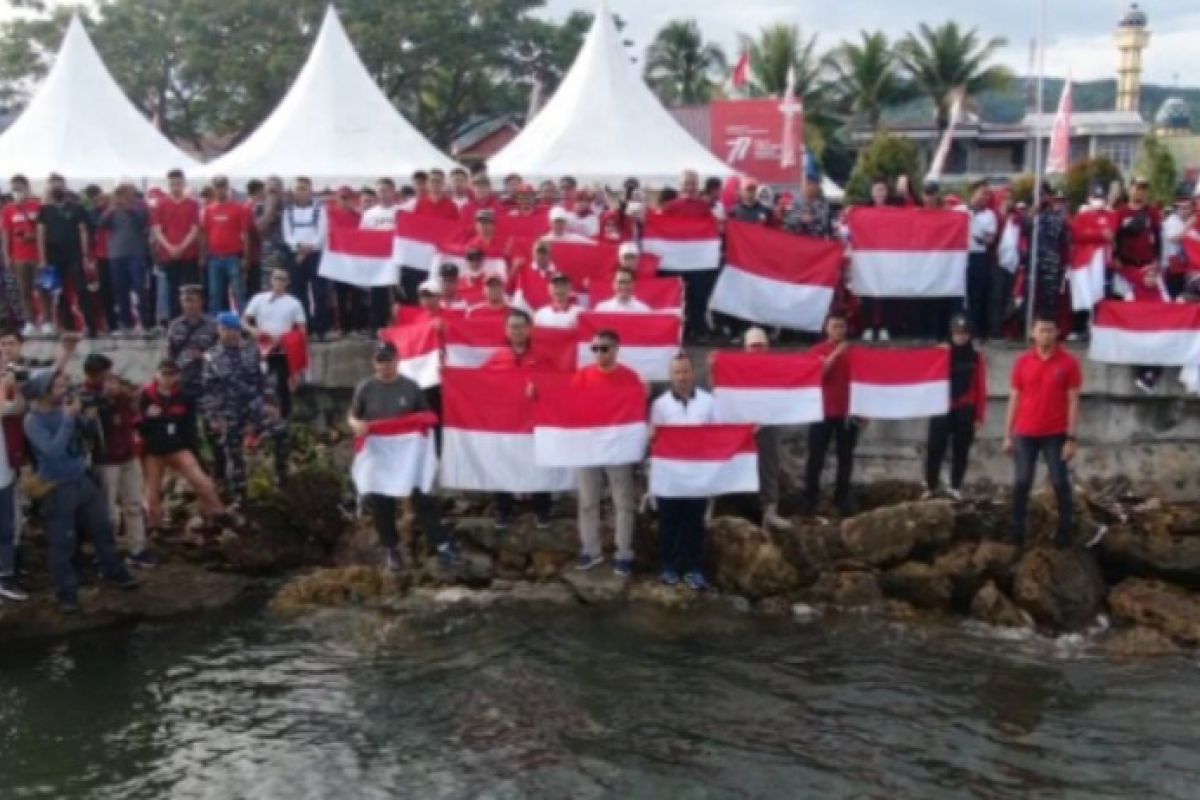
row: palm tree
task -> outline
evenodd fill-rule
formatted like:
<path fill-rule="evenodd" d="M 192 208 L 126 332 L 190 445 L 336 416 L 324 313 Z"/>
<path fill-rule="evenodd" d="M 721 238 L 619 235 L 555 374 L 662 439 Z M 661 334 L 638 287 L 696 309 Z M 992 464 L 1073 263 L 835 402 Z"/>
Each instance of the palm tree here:
<path fill-rule="evenodd" d="M 1004 66 L 987 64 L 1006 43 L 1003 37 L 994 37 L 983 42 L 974 28 L 963 32 L 955 22 L 948 22 L 935 29 L 922 22 L 916 33 L 909 33 L 897 47 L 897 56 L 910 75 L 915 86 L 934 103 L 939 128 L 945 128 L 949 123 L 950 109 L 954 92 L 961 86 L 968 100 L 984 91 L 1005 88 L 1012 79 L 1012 73 Z"/>
<path fill-rule="evenodd" d="M 665 104 L 697 104 L 707 102 L 711 97 L 715 83 L 720 80 L 726 69 L 725 55 L 719 46 L 704 40 L 698 24 L 693 20 L 676 20 L 670 22 L 660 30 L 647 50 L 644 75 L 647 82 Z"/>
<path fill-rule="evenodd" d="M 859 115 L 867 120 L 873 129 L 878 127 L 884 108 L 909 100 L 914 94 L 913 87 L 905 81 L 899 69 L 900 65 L 885 33 L 881 31 L 871 33 L 864 31 L 860 33 L 862 43 L 844 42 L 833 52 L 830 62 L 834 78 L 832 88 L 839 110 L 849 115 Z"/>
<path fill-rule="evenodd" d="M 751 59 L 754 75 L 753 93 L 770 96 L 781 96 L 786 87 L 789 67 L 795 67 L 797 94 L 806 97 L 812 92 L 818 90 L 821 74 L 826 64 L 826 58 L 816 55 L 817 35 L 805 40 L 797 25 L 775 24 L 761 30 L 757 41 L 751 42 Z"/>

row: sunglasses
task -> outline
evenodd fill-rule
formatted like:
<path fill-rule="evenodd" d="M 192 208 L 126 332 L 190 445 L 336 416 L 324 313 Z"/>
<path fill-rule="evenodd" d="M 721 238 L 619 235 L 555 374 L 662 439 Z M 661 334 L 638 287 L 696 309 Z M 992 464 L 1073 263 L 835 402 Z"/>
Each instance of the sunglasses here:
<path fill-rule="evenodd" d="M 592 345 L 590 350 L 594 353 L 609 353 L 612 349 L 612 345 Z"/>

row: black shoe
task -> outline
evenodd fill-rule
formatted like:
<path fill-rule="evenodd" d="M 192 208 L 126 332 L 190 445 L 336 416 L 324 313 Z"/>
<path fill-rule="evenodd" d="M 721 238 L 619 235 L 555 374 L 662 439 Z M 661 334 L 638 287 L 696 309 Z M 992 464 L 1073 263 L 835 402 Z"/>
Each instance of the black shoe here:
<path fill-rule="evenodd" d="M 139 585 L 139 581 L 134 576 L 124 569 L 112 575 L 109 579 L 112 583 L 123 590 L 130 591 L 137 589 Z"/>

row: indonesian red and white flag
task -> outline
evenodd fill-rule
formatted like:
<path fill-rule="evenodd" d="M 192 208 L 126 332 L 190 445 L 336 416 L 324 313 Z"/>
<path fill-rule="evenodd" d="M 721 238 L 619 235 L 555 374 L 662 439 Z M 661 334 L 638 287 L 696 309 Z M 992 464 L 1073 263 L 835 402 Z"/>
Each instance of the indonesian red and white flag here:
<path fill-rule="evenodd" d="M 335 226 L 330 228 L 326 245 L 320 261 L 319 273 L 323 278 L 366 288 L 396 285 L 399 273 L 399 264 L 394 255 L 394 237 L 393 232 Z"/>
<path fill-rule="evenodd" d="M 371 422 L 367 434 L 356 439 L 351 475 L 359 495 L 374 494 L 397 498 L 408 497 L 416 490 L 428 493 L 432 488 L 437 471 L 437 459 L 433 430 L 437 423 L 437 417 L 427 411 L 389 419 Z"/>
<path fill-rule="evenodd" d="M 647 278 L 637 280 L 634 289 L 635 298 L 646 304 L 655 312 L 682 315 L 684 307 L 684 292 L 682 279 L 677 277 Z M 615 292 L 613 280 L 592 283 L 589 299 L 590 304 L 593 308 L 614 296 Z"/>
<path fill-rule="evenodd" d="M 786 233 L 743 222 L 729 221 L 726 226 L 726 246 L 725 267 L 721 272 L 711 298 L 710 308 L 749 321 L 794 329 L 816 331 L 822 328 L 840 278 L 845 251 L 840 243 Z"/>
<path fill-rule="evenodd" d="M 1049 148 L 1045 169 L 1046 175 L 1065 175 L 1070 165 L 1070 132 L 1073 107 L 1072 96 L 1072 82 L 1069 76 L 1064 86 L 1050 136 Z"/>
<path fill-rule="evenodd" d="M 909 419 L 940 415 L 948 412 L 950 393 L 949 380 L 950 350 L 942 347 L 903 349 L 852 347 L 850 351 L 850 415 L 877 419 Z"/>
<path fill-rule="evenodd" d="M 258 343 L 260 353 L 264 359 L 276 352 L 283 354 L 287 361 L 289 377 L 294 381 L 310 367 L 310 353 L 307 334 L 303 328 L 295 327 L 275 340 L 268 336 L 260 336 Z"/>
<path fill-rule="evenodd" d="M 476 369 L 483 366 L 497 351 L 507 346 L 507 339 L 504 319 L 500 317 L 484 317 L 472 319 L 448 315 L 444 320 L 443 332 L 445 352 L 444 365 L 448 367 L 467 368 Z"/>
<path fill-rule="evenodd" d="M 459 221 L 402 211 L 397 213 L 394 235 L 393 250 L 395 263 L 417 270 L 428 271 L 434 267 L 439 245 L 444 242 L 450 242 L 463 235 L 464 225 Z"/>
<path fill-rule="evenodd" d="M 1113 238 L 1116 232 L 1115 214 L 1107 210 L 1083 210 L 1076 215 L 1071 223 L 1071 245 L 1069 278 L 1073 311 L 1089 311 L 1105 298 L 1105 274 L 1109 264 Z"/>
<path fill-rule="evenodd" d="M 1172 366 L 1189 367 L 1200 364 L 1200 305 L 1184 303 L 1130 302 L 1106 301 L 1098 305 L 1092 326 L 1089 359 L 1103 363 L 1142 366 Z"/>
<path fill-rule="evenodd" d="M 754 426 L 749 425 L 708 424 L 695 426 L 673 425 L 655 427 L 652 443 L 649 474 L 649 491 L 654 497 L 677 498 L 702 498 L 725 494 L 759 492 L 758 465 Z"/>
<path fill-rule="evenodd" d="M 578 366 L 583 367 L 594 363 L 594 357 L 590 349 L 593 336 L 606 329 L 616 332 L 620 340 L 617 361 L 633 370 L 645 381 L 667 381 L 670 376 L 670 362 L 680 349 L 682 333 L 682 321 L 678 314 L 624 314 L 586 312 L 580 315 L 576 333 Z"/>
<path fill-rule="evenodd" d="M 398 365 L 400 373 L 417 383 L 423 390 L 440 384 L 441 362 L 439 323 L 436 318 L 429 317 L 421 320 L 390 327 L 379 331 L 379 340 L 390 343 L 396 347 L 399 359 Z"/>
<path fill-rule="evenodd" d="M 645 454 L 648 437 L 647 410 L 647 396 L 644 387 L 616 387 L 585 389 L 565 387 L 552 387 L 539 390 L 534 415 L 535 463 L 540 467 L 556 467 L 575 468 L 625 465 L 640 462 Z"/>
<path fill-rule="evenodd" d="M 443 375 L 443 407 L 444 419 L 440 484 L 444 488 L 471 491 L 504 492 L 562 492 L 574 489 L 575 477 L 570 469 L 535 466 L 533 413 L 534 401 L 528 397 L 529 375 L 519 370 L 498 371 L 449 369 Z M 571 376 L 565 374 L 561 379 L 568 382 Z"/>
<path fill-rule="evenodd" d="M 549 279 L 539 270 L 527 262 L 517 268 L 512 280 L 512 305 L 532 314 L 537 310 L 552 303 L 552 297 Z"/>
<path fill-rule="evenodd" d="M 713 270 L 719 266 L 721 241 L 720 232 L 716 218 L 685 217 L 666 214 L 652 214 L 647 217 L 643 233 L 642 250 L 660 257 L 659 270 L 678 272 Z"/>
<path fill-rule="evenodd" d="M 748 93 L 753 77 L 751 51 L 749 47 L 744 47 L 740 56 L 732 71 L 728 82 L 730 89 L 744 95 Z"/>
<path fill-rule="evenodd" d="M 804 353 L 755 353 L 732 351 L 722 351 L 715 354 L 712 363 L 712 376 L 716 419 L 726 423 L 749 423 L 761 425 L 795 425 L 812 423 L 823 420 L 822 358 Z"/>
<path fill-rule="evenodd" d="M 851 278 L 853 291 L 860 297 L 960 297 L 965 294 L 970 216 L 960 211 L 943 209 L 859 207 L 852 210 L 849 221 L 852 247 Z"/>
<path fill-rule="evenodd" d="M 468 274 L 467 253 L 472 247 L 470 240 L 462 236 L 439 242 L 433 258 L 438 267 L 446 263 L 453 263 L 458 267 L 460 277 Z M 484 251 L 482 274 L 489 275 L 497 275 L 506 281 L 508 276 L 508 264 L 503 244 L 498 237 Z"/>

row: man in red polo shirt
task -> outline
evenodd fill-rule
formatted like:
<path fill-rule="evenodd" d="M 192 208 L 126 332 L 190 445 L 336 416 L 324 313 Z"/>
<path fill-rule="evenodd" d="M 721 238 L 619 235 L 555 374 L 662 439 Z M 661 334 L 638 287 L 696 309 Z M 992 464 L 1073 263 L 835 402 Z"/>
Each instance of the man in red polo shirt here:
<path fill-rule="evenodd" d="M 200 248 L 200 206 L 196 200 L 186 195 L 186 180 L 182 170 L 174 169 L 167 173 L 168 193 L 157 202 L 153 208 L 152 235 L 155 246 L 156 263 L 167 275 L 169 318 L 174 319 L 181 315 L 180 290 L 182 286 L 200 284 L 199 262 Z"/>
<path fill-rule="evenodd" d="M 821 477 L 830 440 L 835 440 L 837 462 L 834 500 L 839 513 L 845 518 L 854 512 L 850 492 L 854 455 L 859 429 L 859 421 L 849 416 L 849 344 L 847 340 L 848 323 L 844 312 L 835 310 L 830 312 L 825 324 L 826 340 L 810 348 L 808 352 L 821 358 L 823 362 L 823 392 L 824 420 L 809 425 L 803 511 L 807 516 L 815 513 L 818 503 Z"/>
<path fill-rule="evenodd" d="M 1046 461 L 1058 506 L 1058 522 L 1055 545 L 1064 549 L 1070 546 L 1073 517 L 1073 500 L 1067 466 L 1077 451 L 1076 435 L 1082 375 L 1078 361 L 1058 345 L 1058 326 L 1053 319 L 1041 318 L 1035 324 L 1033 330 L 1034 347 L 1019 358 L 1013 368 L 1010 399 L 1006 421 L 1004 449 L 1015 456 L 1015 475 L 1011 535 L 1018 546 L 1025 542 L 1028 499 L 1033 486 L 1037 459 L 1041 455 Z"/>
<path fill-rule="evenodd" d="M 0 223 L 0 232 L 2 236 L 4 257 L 20 288 L 21 301 L 26 322 L 22 334 L 27 337 L 36 333 L 35 322 L 34 292 L 37 287 L 44 322 L 49 328 L 43 332 L 52 332 L 52 301 L 50 293 L 38 286 L 37 275 L 39 256 L 37 237 L 38 218 L 41 202 L 30 193 L 29 180 L 20 174 L 11 177 L 10 188 L 13 198 L 12 202 L 4 206 Z"/>
<path fill-rule="evenodd" d="M 252 218 L 245 206 L 231 199 L 228 179 L 222 176 L 213 178 L 214 201 L 203 209 L 201 223 L 205 239 L 208 259 L 207 266 L 209 301 L 209 313 L 214 314 L 231 309 L 230 294 L 233 295 L 233 307 L 242 308 L 245 302 L 244 276 Z"/>
<path fill-rule="evenodd" d="M 445 172 L 439 169 L 434 169 L 429 172 L 428 192 L 418 196 L 415 208 L 415 214 L 431 216 L 452 220 L 457 220 L 461 217 L 459 207 L 447 193 Z"/>

